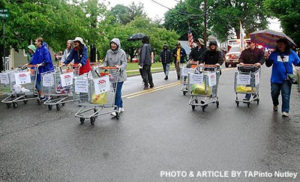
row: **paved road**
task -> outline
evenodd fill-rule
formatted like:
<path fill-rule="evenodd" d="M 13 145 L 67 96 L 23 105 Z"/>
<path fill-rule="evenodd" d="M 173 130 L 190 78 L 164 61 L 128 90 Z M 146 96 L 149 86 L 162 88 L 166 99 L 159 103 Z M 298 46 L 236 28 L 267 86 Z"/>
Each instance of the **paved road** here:
<path fill-rule="evenodd" d="M 110 115 L 97 119 L 95 126 L 86 125 L 79 125 L 79 120 L 74 118 L 74 114 L 79 107 L 70 104 L 59 112 L 53 111 L 48 111 L 46 107 L 39 107 L 33 102 L 25 106 L 21 105 L 18 109 L 7 110 L 4 105 L 0 105 L 0 181 L 35 181 L 40 182 L 49 181 L 53 182 L 64 181 L 80 182 L 85 181 L 137 182 L 144 181 L 154 182 L 159 181 L 272 181 L 299 181 L 299 174 L 297 179 L 285 178 L 175 178 L 160 177 L 162 171 L 195 171 L 212 170 L 223 171 L 240 170 L 269 172 L 280 171 L 300 172 L 300 119 L 299 108 L 300 95 L 294 87 L 291 103 L 291 120 L 283 119 L 279 113 L 273 113 L 270 97 L 269 75 L 271 71 L 264 69 L 261 82 L 261 102 L 258 107 L 255 103 L 248 109 L 245 104 L 237 108 L 234 102 L 233 83 L 234 70 L 229 69 L 223 72 L 219 85 L 220 108 L 216 109 L 215 105 L 210 105 L 204 114 L 199 108 L 194 113 L 188 103 L 188 96 L 183 96 L 173 71 L 168 82 L 164 81 L 161 73 L 154 75 L 156 89 L 148 91 L 141 91 L 143 87 L 140 77 L 131 77 L 124 86 L 124 99 L 126 111 L 119 121 L 110 119 Z"/>

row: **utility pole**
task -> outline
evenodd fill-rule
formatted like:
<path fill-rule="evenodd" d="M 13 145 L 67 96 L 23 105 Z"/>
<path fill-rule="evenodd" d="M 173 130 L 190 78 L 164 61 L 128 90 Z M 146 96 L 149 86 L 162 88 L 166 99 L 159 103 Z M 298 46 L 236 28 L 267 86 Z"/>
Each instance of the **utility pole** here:
<path fill-rule="evenodd" d="M 204 11 L 203 9 L 204 13 L 204 36 L 203 34 L 204 38 L 204 43 L 206 47 L 207 43 L 207 0 L 204 0 Z"/>

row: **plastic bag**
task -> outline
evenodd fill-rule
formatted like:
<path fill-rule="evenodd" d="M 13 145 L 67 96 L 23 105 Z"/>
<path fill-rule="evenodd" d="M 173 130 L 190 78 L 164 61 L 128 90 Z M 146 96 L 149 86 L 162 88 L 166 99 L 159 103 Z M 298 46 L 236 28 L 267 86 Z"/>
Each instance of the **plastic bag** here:
<path fill-rule="evenodd" d="M 98 94 L 93 94 L 92 97 L 92 104 L 94 104 L 105 105 L 107 102 L 107 93 L 101 93 L 103 94 L 100 94 L 96 95 Z"/>
<path fill-rule="evenodd" d="M 192 87 L 192 94 L 195 95 L 210 95 L 212 94 L 212 90 L 211 87 L 207 86 L 205 90 L 205 84 L 203 83 L 201 84 L 193 84 Z"/>

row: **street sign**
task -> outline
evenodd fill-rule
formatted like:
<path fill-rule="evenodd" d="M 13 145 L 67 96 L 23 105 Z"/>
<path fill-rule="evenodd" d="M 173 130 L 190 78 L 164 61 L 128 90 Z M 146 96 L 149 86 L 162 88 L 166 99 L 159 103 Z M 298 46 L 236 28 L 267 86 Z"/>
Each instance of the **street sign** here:
<path fill-rule="evenodd" d="M 9 12 L 9 10 L 7 9 L 0 9 L 0 13 L 3 14 L 8 14 Z"/>
<path fill-rule="evenodd" d="M 5 19 L 6 18 L 10 17 L 9 16 L 9 14 L 0 14 L 0 17 Z"/>

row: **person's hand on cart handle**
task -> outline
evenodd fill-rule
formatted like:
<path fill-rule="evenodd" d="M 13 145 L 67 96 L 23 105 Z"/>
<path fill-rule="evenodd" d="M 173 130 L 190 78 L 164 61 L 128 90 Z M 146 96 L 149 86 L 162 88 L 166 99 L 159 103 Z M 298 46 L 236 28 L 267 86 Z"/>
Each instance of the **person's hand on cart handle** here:
<path fill-rule="evenodd" d="M 261 63 L 255 63 L 254 65 L 258 67 L 261 67 Z"/>

